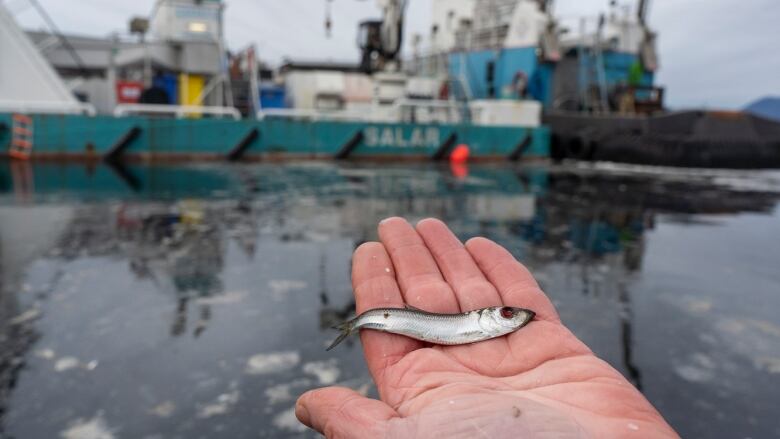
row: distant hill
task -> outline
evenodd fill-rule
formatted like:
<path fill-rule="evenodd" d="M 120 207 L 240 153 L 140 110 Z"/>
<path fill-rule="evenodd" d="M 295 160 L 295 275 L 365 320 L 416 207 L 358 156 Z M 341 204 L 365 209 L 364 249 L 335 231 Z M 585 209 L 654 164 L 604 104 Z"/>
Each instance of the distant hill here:
<path fill-rule="evenodd" d="M 780 97 L 765 97 L 752 103 L 745 108 L 745 111 L 770 119 L 780 121 Z"/>

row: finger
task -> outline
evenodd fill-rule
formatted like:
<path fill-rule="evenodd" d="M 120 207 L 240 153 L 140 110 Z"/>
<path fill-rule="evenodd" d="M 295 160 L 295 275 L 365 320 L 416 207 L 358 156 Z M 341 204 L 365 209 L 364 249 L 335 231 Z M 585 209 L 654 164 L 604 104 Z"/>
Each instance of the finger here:
<path fill-rule="evenodd" d="M 307 392 L 298 399 L 295 409 L 295 414 L 299 421 L 329 438 L 359 438 L 384 437 L 386 432 L 387 421 L 398 416 L 397 412 L 387 405 L 379 401 L 367 398 L 350 389 L 344 388 L 332 387 Z"/>
<path fill-rule="evenodd" d="M 417 224 L 417 231 L 432 254 L 441 272 L 454 291 L 460 307 L 464 311 L 484 308 L 492 306 L 498 306 L 502 305 L 502 300 L 495 288 L 486 278 L 477 264 L 461 242 L 443 222 L 435 219 L 425 219 Z"/>
<path fill-rule="evenodd" d="M 381 222 L 379 226 L 379 236 L 391 258 L 396 271 L 396 277 L 406 303 L 421 309 L 434 312 L 449 313 L 458 313 L 460 309 L 456 298 L 450 286 L 445 282 L 433 257 L 422 239 L 407 221 L 401 218 L 391 218 Z"/>
<path fill-rule="evenodd" d="M 504 248 L 490 240 L 483 238 L 473 238 L 466 243 L 466 247 L 487 278 L 497 289 L 502 298 L 505 305 L 531 309 L 537 313 L 538 318 L 555 321 L 560 321 L 557 312 L 547 296 L 543 292 L 529 271 L 521 264 Z"/>
<path fill-rule="evenodd" d="M 352 267 L 352 280 L 358 316 L 368 310 L 378 308 L 401 308 L 405 305 L 395 278 L 395 274 L 392 263 L 383 245 L 379 243 L 367 243 L 360 246 L 354 253 Z M 367 364 L 372 375 L 377 383 L 381 394 L 384 386 L 382 378 L 387 367 L 394 364 L 409 352 L 419 348 L 422 344 L 407 337 L 375 331 L 368 330 L 360 332 Z"/>

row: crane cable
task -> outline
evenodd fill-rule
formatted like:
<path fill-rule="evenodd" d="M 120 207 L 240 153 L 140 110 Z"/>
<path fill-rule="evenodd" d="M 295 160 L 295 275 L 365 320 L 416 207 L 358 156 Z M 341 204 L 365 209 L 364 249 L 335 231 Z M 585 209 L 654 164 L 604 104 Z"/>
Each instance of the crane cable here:
<path fill-rule="evenodd" d="M 88 77 L 90 76 L 89 72 L 83 60 L 67 38 L 62 33 L 40 3 L 36 0 L 28 0 L 31 5 L 36 9 L 50 30 L 57 38 L 70 54 L 77 66 L 79 71 L 83 76 Z"/>

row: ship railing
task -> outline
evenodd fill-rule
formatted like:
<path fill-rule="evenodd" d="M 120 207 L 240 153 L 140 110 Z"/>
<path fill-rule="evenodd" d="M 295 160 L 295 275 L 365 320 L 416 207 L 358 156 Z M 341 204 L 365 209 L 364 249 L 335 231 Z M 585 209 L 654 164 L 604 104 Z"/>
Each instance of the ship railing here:
<path fill-rule="evenodd" d="M 359 110 L 339 110 L 333 111 L 310 109 L 264 109 L 257 112 L 256 116 L 259 121 L 269 117 L 316 121 L 328 120 L 335 121 L 388 122 L 431 122 L 446 123 L 462 121 L 464 108 L 462 103 L 444 100 L 412 99 L 396 100 L 392 105 L 384 106 L 372 106 Z"/>
<path fill-rule="evenodd" d="M 448 60 L 449 54 L 445 52 L 433 52 L 419 54 L 407 59 L 403 63 L 406 71 L 413 76 L 434 77 L 442 76 L 448 73 Z"/>
<path fill-rule="evenodd" d="M 365 112 L 351 111 L 347 110 L 329 111 L 313 109 L 299 109 L 277 108 L 271 109 L 261 109 L 256 114 L 256 119 L 261 120 L 268 118 L 288 118 L 292 119 L 316 121 L 325 120 L 348 121 L 366 121 L 370 119 L 370 115 Z"/>
<path fill-rule="evenodd" d="M 115 107 L 114 112 L 114 116 L 119 117 L 125 117 L 131 115 L 166 115 L 181 118 L 204 115 L 218 117 L 228 117 L 236 120 L 240 120 L 242 116 L 238 109 L 231 107 L 209 106 L 189 106 L 157 104 L 120 104 Z"/>
<path fill-rule="evenodd" d="M 430 122 L 447 123 L 460 122 L 464 120 L 464 104 L 460 102 L 445 100 L 411 99 L 405 99 L 394 102 L 394 107 L 397 111 L 398 117 L 400 121 L 409 122 Z"/>
<path fill-rule="evenodd" d="M 81 114 L 90 116 L 94 116 L 98 113 L 92 104 L 78 102 L 72 103 L 66 103 L 55 101 L 22 101 L 0 100 L 0 112 L 10 113 L 33 114 Z"/>

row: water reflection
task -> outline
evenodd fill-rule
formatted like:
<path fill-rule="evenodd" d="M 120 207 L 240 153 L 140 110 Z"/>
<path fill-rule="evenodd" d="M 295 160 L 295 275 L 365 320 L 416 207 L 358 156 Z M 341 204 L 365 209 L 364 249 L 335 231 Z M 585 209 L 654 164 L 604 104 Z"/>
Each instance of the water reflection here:
<path fill-rule="evenodd" d="M 648 248 L 659 223 L 706 227 L 719 215 L 751 212 L 770 216 L 777 203 L 777 191 L 734 188 L 707 176 L 676 176 L 594 172 L 583 170 L 481 166 L 452 168 L 418 165 L 382 166 L 314 164 L 114 168 L 0 163 L 0 273 L 3 327 L 0 406 L 9 404 L 3 427 L 17 437 L 55 437 L 82 421 L 104 423 L 111 437 L 189 436 L 196 433 L 206 437 L 274 437 L 304 435 L 290 414 L 295 394 L 313 386 L 338 383 L 371 392 L 356 341 L 330 356 L 322 348 L 334 335 L 329 328 L 349 317 L 354 309 L 349 280 L 349 255 L 359 244 L 376 238 L 375 226 L 384 216 L 403 215 L 413 221 L 432 215 L 446 220 L 461 237 L 485 235 L 506 246 L 532 269 L 576 333 L 641 388 L 657 380 L 659 371 L 642 354 L 661 342 L 642 326 L 644 316 L 660 306 L 639 295 Z M 76 360 L 63 382 L 56 366 L 69 357 Z M 674 427 L 693 433 L 705 431 L 694 420 Z M 654 403 L 680 410 L 661 395 Z M 41 316 L 18 322 L 30 309 Z M 40 332 L 39 342 L 30 351 L 31 335 Z M 79 396 L 78 401 L 62 402 L 68 392 Z M 110 398 L 101 397 L 100 386 L 112 389 Z M 146 368 L 142 378 L 133 374 L 140 366 Z M 19 238 L 24 230 L 40 236 Z"/>

